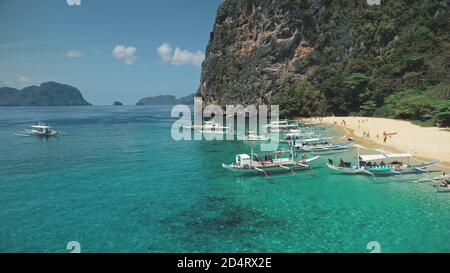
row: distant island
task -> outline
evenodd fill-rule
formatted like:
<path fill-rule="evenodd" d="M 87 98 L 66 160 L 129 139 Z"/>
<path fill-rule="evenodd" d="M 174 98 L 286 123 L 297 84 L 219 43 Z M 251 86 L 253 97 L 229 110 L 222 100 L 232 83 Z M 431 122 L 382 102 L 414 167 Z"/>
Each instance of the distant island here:
<path fill-rule="evenodd" d="M 76 88 L 72 86 L 55 82 L 46 82 L 38 86 L 32 86 L 26 87 L 21 90 L 15 88 L 5 87 L 0 88 L 0 106 L 90 106 L 91 104 L 84 99 L 80 91 Z"/>
<path fill-rule="evenodd" d="M 120 101 L 115 101 L 113 104 L 113 106 L 123 106 L 123 103 L 119 102 Z"/>
<path fill-rule="evenodd" d="M 182 104 L 193 105 L 195 94 L 192 94 L 178 99 L 174 96 L 170 95 L 161 95 L 153 97 L 147 97 L 142 99 L 135 104 L 138 105 L 173 105 Z"/>

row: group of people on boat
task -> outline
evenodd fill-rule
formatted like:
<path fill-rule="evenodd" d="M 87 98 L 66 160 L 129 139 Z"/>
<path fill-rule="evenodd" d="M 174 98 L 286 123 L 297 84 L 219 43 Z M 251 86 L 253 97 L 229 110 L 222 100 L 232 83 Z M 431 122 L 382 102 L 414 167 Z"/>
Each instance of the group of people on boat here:
<path fill-rule="evenodd" d="M 378 164 L 377 162 L 373 162 L 373 163 L 370 161 L 367 162 L 363 161 L 360 162 L 360 166 L 375 167 L 382 167 L 386 166 L 386 164 L 383 160 Z"/>
<path fill-rule="evenodd" d="M 338 167 L 349 168 L 351 168 L 351 162 L 346 162 L 341 158 L 339 162 L 339 163 Z M 328 163 L 331 165 L 334 165 L 334 163 L 332 159 L 328 159 Z"/>
<path fill-rule="evenodd" d="M 290 143 L 289 141 L 296 140 L 302 139 L 301 138 L 301 136 L 297 135 L 292 135 L 294 136 L 287 135 L 284 139 L 284 140 L 289 142 Z"/>
<path fill-rule="evenodd" d="M 392 165 L 402 165 L 403 163 L 396 160 L 391 162 L 387 164 L 382 160 L 380 163 L 374 162 L 373 163 L 370 161 L 366 162 L 364 161 L 360 161 L 360 166 L 369 167 L 382 167 Z"/>
<path fill-rule="evenodd" d="M 258 162 L 262 162 L 262 163 L 263 165 L 269 163 L 273 163 L 273 159 L 271 155 L 270 154 L 266 154 L 265 156 L 264 154 L 264 160 L 262 161 L 260 159 L 257 155 L 253 155 L 253 161 Z"/>
<path fill-rule="evenodd" d="M 404 163 L 397 161 L 392 161 L 391 163 L 387 164 L 382 160 L 380 163 L 368 161 L 369 162 L 361 161 L 360 162 L 360 166 L 365 167 L 383 167 L 389 165 L 401 165 Z M 350 168 L 351 166 L 351 162 L 347 162 L 345 161 L 341 158 L 339 162 L 338 168 L 339 167 L 343 167 Z M 328 163 L 331 165 L 334 165 L 334 163 L 332 159 L 328 159 Z"/>

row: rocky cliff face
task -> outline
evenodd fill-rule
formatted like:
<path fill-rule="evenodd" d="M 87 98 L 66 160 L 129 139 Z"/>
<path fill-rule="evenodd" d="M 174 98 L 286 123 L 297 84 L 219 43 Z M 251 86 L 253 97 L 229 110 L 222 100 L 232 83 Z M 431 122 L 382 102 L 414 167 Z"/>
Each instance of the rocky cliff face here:
<path fill-rule="evenodd" d="M 304 77 L 306 72 L 304 61 L 313 51 L 312 38 L 309 34 L 310 30 L 299 24 L 287 5 L 282 5 L 280 1 L 248 1 L 226 0 L 219 9 L 217 17 L 207 50 L 201 79 L 200 94 L 206 98 L 209 103 L 217 103 L 221 104 L 232 103 L 261 103 L 266 102 L 284 86 Z"/>
<path fill-rule="evenodd" d="M 449 26 L 448 15 L 448 1 L 414 1 L 382 0 L 380 6 L 371 6 L 364 0 L 347 1 L 315 0 L 226 0 L 219 8 L 214 26 L 206 52 L 206 58 L 203 64 L 199 92 L 208 103 L 233 104 L 269 103 L 276 94 L 297 81 L 306 79 L 318 87 L 327 99 L 327 109 L 331 112 L 359 111 L 363 101 L 352 102 L 345 106 L 348 110 L 339 108 L 346 96 L 358 96 L 366 91 L 382 95 L 373 99 L 375 105 L 382 104 L 384 96 L 396 91 L 392 89 L 404 83 L 398 81 L 403 75 L 392 75 L 394 84 L 384 86 L 376 81 L 388 77 L 373 70 L 374 67 L 383 71 L 382 66 L 394 61 L 390 59 L 395 52 L 391 52 L 391 56 L 386 55 L 387 50 L 403 41 L 407 44 L 408 33 L 415 33 L 425 21 L 420 18 L 423 11 L 430 19 L 436 18 L 434 24 L 425 24 L 435 26 L 434 33 L 445 33 L 445 28 Z M 364 76 L 355 75 L 356 72 L 367 76 L 367 81 L 356 82 L 360 93 L 348 93 L 340 100 L 333 98 L 337 89 L 327 84 L 327 80 L 341 76 L 344 90 L 347 76 L 359 80 Z M 402 73 L 415 72 L 418 68 L 407 68 Z M 449 44 L 442 44 L 443 50 Z"/>

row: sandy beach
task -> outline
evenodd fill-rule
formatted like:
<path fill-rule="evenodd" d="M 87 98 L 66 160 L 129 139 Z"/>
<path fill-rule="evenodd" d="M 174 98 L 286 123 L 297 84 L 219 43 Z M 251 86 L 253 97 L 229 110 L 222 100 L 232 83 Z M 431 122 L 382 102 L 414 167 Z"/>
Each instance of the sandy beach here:
<path fill-rule="evenodd" d="M 414 155 L 417 160 L 441 160 L 444 167 L 450 167 L 450 131 L 441 128 L 433 127 L 421 127 L 406 121 L 382 118 L 366 117 L 326 117 L 318 119 L 308 119 L 309 122 L 318 123 L 323 123 L 335 125 L 345 130 L 349 137 L 353 137 L 360 144 L 370 148 L 380 148 L 385 139 L 384 134 L 387 133 L 386 141 L 384 145 L 386 151 L 399 152 L 408 152 Z"/>

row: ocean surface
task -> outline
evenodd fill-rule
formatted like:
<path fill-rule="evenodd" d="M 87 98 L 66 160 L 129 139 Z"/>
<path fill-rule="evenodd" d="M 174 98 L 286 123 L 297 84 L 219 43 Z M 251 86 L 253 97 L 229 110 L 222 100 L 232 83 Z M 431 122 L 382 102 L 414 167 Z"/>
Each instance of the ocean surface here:
<path fill-rule="evenodd" d="M 413 183 L 414 177 L 401 177 L 375 180 L 369 177 L 332 174 L 325 166 L 327 159 L 354 156 L 355 152 L 342 155 L 324 156 L 314 164 L 315 171 L 298 171 L 296 175 L 287 173 L 268 176 L 236 176 L 221 167 L 221 163 L 232 163 L 236 153 L 250 153 L 250 145 L 237 141 L 173 141 L 169 131 L 175 119 L 170 118 L 170 107 L 80 107 L 0 108 L 0 252 L 70 252 L 66 248 L 68 241 L 80 242 L 82 252 L 369 252 L 366 245 L 371 241 L 378 241 L 382 252 L 450 252 L 450 193 L 437 193 L 429 183 Z M 66 134 L 53 138 L 21 137 L 13 134 L 38 121 L 49 122 Z M 332 130 L 325 133 L 332 136 L 340 134 Z"/>

